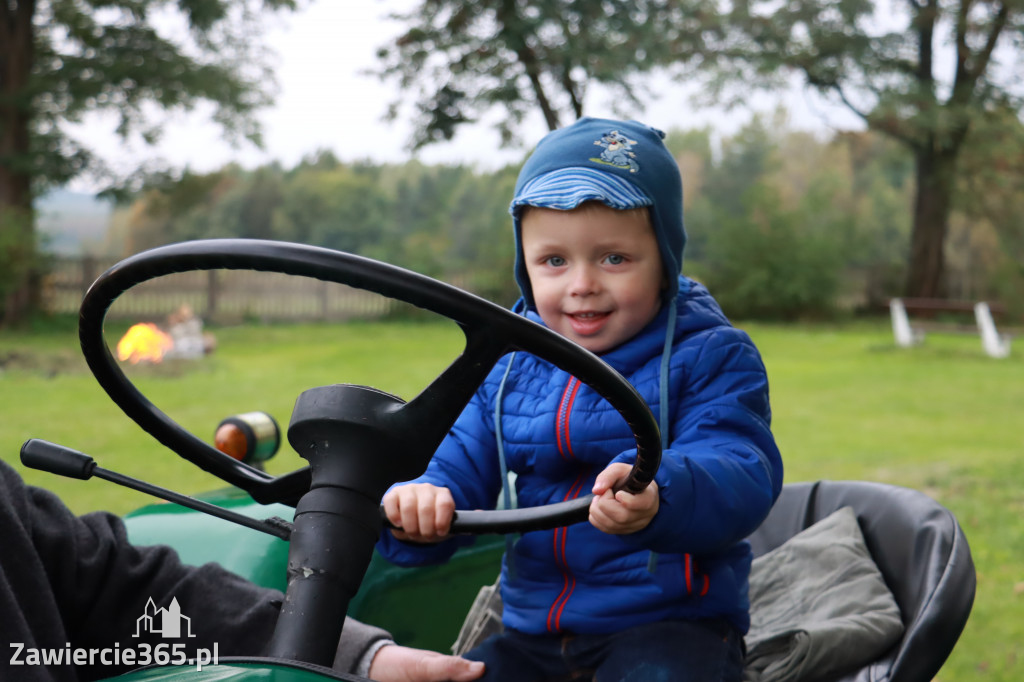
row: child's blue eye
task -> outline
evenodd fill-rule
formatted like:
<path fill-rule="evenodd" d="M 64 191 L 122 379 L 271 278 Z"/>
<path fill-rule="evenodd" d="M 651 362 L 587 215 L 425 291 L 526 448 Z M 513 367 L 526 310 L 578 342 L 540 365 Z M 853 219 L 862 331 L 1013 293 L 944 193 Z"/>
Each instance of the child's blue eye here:
<path fill-rule="evenodd" d="M 559 256 L 552 256 L 547 259 L 548 264 L 554 267 L 560 267 L 566 264 L 565 259 Z"/>
<path fill-rule="evenodd" d="M 610 254 L 605 260 L 611 265 L 618 265 L 624 263 L 625 259 L 622 255 L 616 254 Z"/>

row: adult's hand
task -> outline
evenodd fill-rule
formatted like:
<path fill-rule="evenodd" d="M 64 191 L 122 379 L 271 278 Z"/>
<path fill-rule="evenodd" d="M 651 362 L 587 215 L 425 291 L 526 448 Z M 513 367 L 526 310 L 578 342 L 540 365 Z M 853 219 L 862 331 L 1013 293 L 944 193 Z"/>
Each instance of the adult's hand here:
<path fill-rule="evenodd" d="M 381 682 L 467 682 L 478 679 L 484 672 L 485 667 L 482 662 L 472 661 L 459 657 L 446 655 L 435 652 L 390 644 L 378 650 L 370 666 L 369 675 L 372 679 Z"/>

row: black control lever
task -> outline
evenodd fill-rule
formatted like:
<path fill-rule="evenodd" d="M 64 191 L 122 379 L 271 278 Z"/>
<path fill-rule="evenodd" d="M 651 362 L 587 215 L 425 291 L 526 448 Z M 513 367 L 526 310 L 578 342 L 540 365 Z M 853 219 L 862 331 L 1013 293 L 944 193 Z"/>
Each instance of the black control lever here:
<path fill-rule="evenodd" d="M 278 517 L 263 519 L 254 519 L 223 508 L 98 466 L 91 456 L 73 449 L 40 439 L 28 439 L 20 450 L 22 463 L 27 467 L 85 481 L 94 476 L 224 520 L 272 535 L 286 541 L 290 540 L 293 524 Z"/>

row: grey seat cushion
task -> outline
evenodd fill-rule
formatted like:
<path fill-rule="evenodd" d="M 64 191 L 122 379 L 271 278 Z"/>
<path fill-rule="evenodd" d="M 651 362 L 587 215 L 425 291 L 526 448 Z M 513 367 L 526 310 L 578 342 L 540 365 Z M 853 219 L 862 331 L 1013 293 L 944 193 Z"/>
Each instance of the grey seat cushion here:
<path fill-rule="evenodd" d="M 746 638 L 748 651 L 745 679 L 750 682 L 806 682 L 823 679 L 870 663 L 898 641 L 903 632 L 899 607 L 869 553 L 852 507 L 844 507 L 792 537 L 781 546 L 755 559 L 750 577 L 751 628 Z"/>

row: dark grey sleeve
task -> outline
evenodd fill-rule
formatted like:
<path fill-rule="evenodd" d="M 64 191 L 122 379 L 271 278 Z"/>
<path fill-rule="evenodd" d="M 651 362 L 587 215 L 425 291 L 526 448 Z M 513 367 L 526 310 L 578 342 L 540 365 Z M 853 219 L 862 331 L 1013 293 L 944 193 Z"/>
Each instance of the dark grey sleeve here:
<path fill-rule="evenodd" d="M 348 673 L 356 673 L 365 675 L 368 671 L 369 661 L 363 661 L 363 657 L 379 642 L 391 642 L 391 635 L 386 631 L 347 617 L 342 633 L 333 667 L 336 670 Z M 363 664 L 365 669 L 359 667 Z"/>
<path fill-rule="evenodd" d="M 279 591 L 262 588 L 212 563 L 196 567 L 183 564 L 174 550 L 165 546 L 136 546 L 129 542 L 121 518 L 100 512 L 76 517 L 53 493 L 25 485 L 13 468 L 0 461 L 0 548 L 0 598 L 10 595 L 14 603 L 0 625 L 0 634 L 40 647 L 102 648 L 124 643 L 141 644 L 155 636 L 139 627 L 140 619 L 155 609 L 167 608 L 174 600 L 188 621 L 189 636 L 182 639 L 187 651 L 218 645 L 220 656 L 258 656 L 264 653 L 272 635 L 283 597 Z M 338 671 L 353 673 L 376 642 L 390 639 L 388 632 L 348 619 L 339 646 Z M 98 666 L 77 669 L 77 680 L 103 679 L 125 671 L 127 666 Z M 152 644 L 168 641 L 164 638 L 156 637 Z"/>

